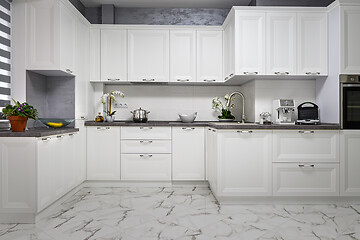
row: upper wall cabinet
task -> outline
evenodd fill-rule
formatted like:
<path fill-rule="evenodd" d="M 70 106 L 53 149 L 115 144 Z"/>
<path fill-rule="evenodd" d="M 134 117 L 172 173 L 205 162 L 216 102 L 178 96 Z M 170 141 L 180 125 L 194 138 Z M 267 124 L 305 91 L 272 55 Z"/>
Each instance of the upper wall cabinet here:
<path fill-rule="evenodd" d="M 296 75 L 296 13 L 288 13 L 279 12 L 275 13 L 266 13 L 266 27 L 267 31 L 266 35 L 267 39 L 266 52 L 266 75 Z"/>
<path fill-rule="evenodd" d="M 222 71 L 223 61 L 222 62 L 223 54 L 223 43 L 222 45 L 223 37 L 223 31 L 197 31 L 197 81 L 202 82 L 224 82 Z"/>
<path fill-rule="evenodd" d="M 265 13 L 259 12 L 254 12 L 250 13 L 246 12 L 237 12 L 235 20 L 235 67 L 236 75 L 265 75 Z"/>
<path fill-rule="evenodd" d="M 229 23 L 224 27 L 223 38 L 223 63 L 224 79 L 225 81 L 231 78 L 231 77 L 235 75 L 235 25 L 235 21 L 229 21 Z"/>
<path fill-rule="evenodd" d="M 341 10 L 341 35 L 340 33 L 341 39 L 341 66 L 340 66 L 342 74 L 358 74 L 360 71 L 360 46 L 359 41 L 360 33 L 360 29 L 359 25 L 360 21 L 360 6 L 351 6 L 347 7 L 342 7 Z"/>
<path fill-rule="evenodd" d="M 128 80 L 135 82 L 169 82 L 169 30 L 128 30 Z"/>
<path fill-rule="evenodd" d="M 127 30 L 122 30 L 102 29 L 101 32 L 101 81 L 127 81 Z"/>
<path fill-rule="evenodd" d="M 73 12 L 60 1 L 52 0 L 38 0 L 36 1 L 28 1 L 26 10 L 27 14 L 27 69 L 32 70 L 51 70 L 62 71 L 71 74 L 75 74 L 74 70 L 75 62 L 76 28 L 76 18 Z"/>
<path fill-rule="evenodd" d="M 90 80 L 93 81 L 99 81 L 101 78 L 100 68 L 101 62 L 101 30 L 99 29 L 90 29 L 90 53 L 89 51 L 90 59 L 90 70 L 89 68 L 90 74 Z"/>
<path fill-rule="evenodd" d="M 328 57 L 327 50 L 328 52 L 327 19 L 327 13 L 318 12 L 314 13 L 298 13 L 297 16 L 297 65 L 297 73 L 300 75 L 327 75 Z"/>
<path fill-rule="evenodd" d="M 170 33 L 170 82 L 196 82 L 196 30 L 171 30 Z"/>

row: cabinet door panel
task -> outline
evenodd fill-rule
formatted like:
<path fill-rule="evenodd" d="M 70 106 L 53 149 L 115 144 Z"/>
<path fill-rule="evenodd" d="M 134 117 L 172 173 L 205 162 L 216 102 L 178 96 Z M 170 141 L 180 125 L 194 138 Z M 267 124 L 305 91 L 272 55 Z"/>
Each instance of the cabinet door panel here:
<path fill-rule="evenodd" d="M 236 64 L 235 66 L 237 74 L 241 75 L 254 74 L 264 75 L 265 73 L 265 13 L 237 13 L 236 16 L 235 38 Z"/>
<path fill-rule="evenodd" d="M 224 31 L 224 37 L 223 35 L 224 41 L 223 48 L 224 62 L 223 66 L 224 70 L 224 79 L 225 81 L 234 76 L 235 72 L 235 21 L 236 20 L 232 19 L 225 28 Z"/>
<path fill-rule="evenodd" d="M 197 81 L 202 82 L 223 82 L 222 66 L 223 66 L 222 60 L 223 56 L 222 43 L 223 39 L 222 38 L 222 31 L 198 31 L 197 34 Z"/>
<path fill-rule="evenodd" d="M 172 165 L 173 171 L 173 180 L 205 180 L 205 159 L 204 132 L 204 128 L 173 128 L 173 136 L 172 140 L 173 146 L 173 160 Z"/>
<path fill-rule="evenodd" d="M 294 75 L 296 72 L 296 51 L 297 47 L 296 42 L 296 13 L 267 13 L 267 70 L 267 75 L 288 75 L 286 74 Z"/>
<path fill-rule="evenodd" d="M 126 30 L 116 30 L 102 29 L 101 32 L 101 81 L 127 81 L 127 34 Z"/>
<path fill-rule="evenodd" d="M 87 127 L 87 180 L 120 180 L 120 127 Z"/>
<path fill-rule="evenodd" d="M 196 30 L 188 30 L 184 31 L 180 30 L 171 30 L 170 33 L 170 82 L 192 82 L 196 81 Z"/>
<path fill-rule="evenodd" d="M 298 53 L 297 51 L 298 59 L 298 74 L 303 75 L 327 75 L 328 56 L 327 49 L 328 44 L 327 29 L 327 13 L 298 13 L 298 25 Z"/>
<path fill-rule="evenodd" d="M 121 134 L 121 139 L 137 139 L 144 140 L 148 139 L 152 140 L 157 139 L 162 139 L 166 140 L 166 139 L 170 140 L 171 138 L 171 127 L 148 127 L 144 126 L 146 127 L 122 127 Z"/>
<path fill-rule="evenodd" d="M 121 140 L 121 152 L 129 154 L 134 153 L 171 153 L 171 141 L 169 140 Z"/>
<path fill-rule="evenodd" d="M 76 74 L 75 71 L 75 59 L 76 47 L 75 49 L 76 43 L 76 22 L 77 20 L 73 13 L 62 3 L 60 1 L 60 52 L 61 70 L 72 74 Z"/>
<path fill-rule="evenodd" d="M 128 67 L 129 81 L 152 82 L 169 82 L 169 30 L 128 30 Z"/>

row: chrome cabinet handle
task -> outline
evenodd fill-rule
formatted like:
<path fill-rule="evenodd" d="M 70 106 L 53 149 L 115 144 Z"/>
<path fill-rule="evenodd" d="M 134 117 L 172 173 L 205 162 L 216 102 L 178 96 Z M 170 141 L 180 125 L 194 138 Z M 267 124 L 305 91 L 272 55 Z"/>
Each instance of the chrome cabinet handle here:
<path fill-rule="evenodd" d="M 149 144 L 153 142 L 152 140 L 147 141 L 143 140 L 140 140 L 140 143 L 149 143 Z"/>
<path fill-rule="evenodd" d="M 303 164 L 302 164 L 297 165 L 301 168 L 314 168 L 315 166 L 316 165 L 310 164 L 309 165 Z"/>
<path fill-rule="evenodd" d="M 254 132 L 250 130 L 249 131 L 245 131 L 239 130 L 236 132 L 241 133 L 248 133 L 249 134 Z"/>
<path fill-rule="evenodd" d="M 149 82 L 154 82 L 156 80 L 154 79 L 142 79 L 142 81 Z"/>
<path fill-rule="evenodd" d="M 189 82 L 191 80 L 189 79 L 177 79 L 178 82 Z"/>
<path fill-rule="evenodd" d="M 300 130 L 299 133 L 302 134 L 313 134 L 316 132 L 312 131 L 306 131 Z"/>
<path fill-rule="evenodd" d="M 140 129 L 145 130 L 151 130 L 153 128 L 151 127 L 140 127 Z"/>
<path fill-rule="evenodd" d="M 120 81 L 122 79 L 116 78 L 108 78 L 108 81 Z"/>
<path fill-rule="evenodd" d="M 195 130 L 195 128 L 191 127 L 193 128 L 187 128 L 183 127 L 182 129 L 185 130 Z M 209 128 L 209 130 L 210 130 L 210 129 Z"/>
<path fill-rule="evenodd" d="M 85 117 L 83 116 L 80 117 L 81 120 L 85 120 Z"/>
<path fill-rule="evenodd" d="M 202 81 L 207 82 L 215 82 L 217 80 L 213 79 L 205 79 Z"/>
<path fill-rule="evenodd" d="M 98 130 L 109 130 L 111 128 L 109 127 L 97 127 Z"/>
<path fill-rule="evenodd" d="M 216 130 L 211 130 L 214 132 L 216 132 Z"/>
<path fill-rule="evenodd" d="M 246 75 L 258 75 L 258 72 L 242 72 Z"/>
<path fill-rule="evenodd" d="M 229 74 L 226 78 L 225 76 L 225 80 L 227 80 L 234 76 L 233 72 L 232 74 Z"/>
<path fill-rule="evenodd" d="M 289 72 L 275 72 L 276 75 L 289 75 Z"/>
<path fill-rule="evenodd" d="M 40 139 L 44 142 L 47 142 L 51 140 L 51 138 L 49 137 L 44 138 Z"/>
<path fill-rule="evenodd" d="M 306 75 L 319 75 L 322 73 L 318 72 L 306 72 Z"/>
<path fill-rule="evenodd" d="M 71 73 L 73 73 L 73 71 L 69 69 L 66 69 L 66 72 Z"/>
<path fill-rule="evenodd" d="M 65 137 L 63 135 L 59 135 L 58 134 L 57 139 L 63 139 Z"/>
<path fill-rule="evenodd" d="M 153 157 L 154 156 L 150 154 L 144 155 L 142 154 L 139 156 L 143 158 L 147 156 L 149 158 Z"/>

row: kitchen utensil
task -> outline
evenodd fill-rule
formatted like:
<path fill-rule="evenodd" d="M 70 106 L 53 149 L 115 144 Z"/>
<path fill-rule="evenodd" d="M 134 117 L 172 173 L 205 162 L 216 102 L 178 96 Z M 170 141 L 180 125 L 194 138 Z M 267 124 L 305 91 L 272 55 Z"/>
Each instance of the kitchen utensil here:
<path fill-rule="evenodd" d="M 130 112 L 133 114 L 133 120 L 134 122 L 143 123 L 148 121 L 147 113 L 148 114 L 151 112 L 140 108 Z"/>
<path fill-rule="evenodd" d="M 194 122 L 194 121 L 197 116 L 197 112 L 190 114 L 178 114 L 182 122 L 186 123 L 190 123 Z"/>
<path fill-rule="evenodd" d="M 320 123 L 319 118 L 319 110 L 318 106 L 314 103 L 310 102 L 305 102 L 301 104 L 300 104 L 297 109 L 298 109 L 298 118 L 297 123 L 302 124 L 318 124 Z"/>
<path fill-rule="evenodd" d="M 39 118 L 38 120 L 44 124 L 46 126 L 54 128 L 58 128 L 65 127 L 74 121 L 74 119 L 69 119 L 51 118 Z"/>

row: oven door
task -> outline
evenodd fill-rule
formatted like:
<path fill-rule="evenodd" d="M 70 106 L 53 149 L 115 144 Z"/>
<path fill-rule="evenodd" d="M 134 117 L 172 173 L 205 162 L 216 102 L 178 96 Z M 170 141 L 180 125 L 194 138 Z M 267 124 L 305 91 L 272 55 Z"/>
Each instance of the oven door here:
<path fill-rule="evenodd" d="M 341 118 L 342 128 L 345 129 L 360 129 L 360 84 L 342 84 L 342 105 Z"/>

